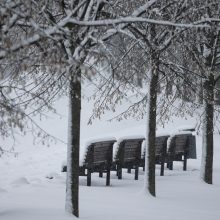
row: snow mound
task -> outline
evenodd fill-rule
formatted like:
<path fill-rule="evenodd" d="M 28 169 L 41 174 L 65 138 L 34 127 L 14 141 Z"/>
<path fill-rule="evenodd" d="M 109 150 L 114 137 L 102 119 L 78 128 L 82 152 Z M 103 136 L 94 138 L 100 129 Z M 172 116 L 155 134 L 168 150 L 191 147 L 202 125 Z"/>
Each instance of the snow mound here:
<path fill-rule="evenodd" d="M 30 181 L 31 183 L 36 184 L 41 184 L 42 183 L 41 179 L 37 178 L 32 178 Z"/>
<path fill-rule="evenodd" d="M 0 193 L 7 193 L 7 190 L 6 190 L 2 188 L 0 188 Z"/>
<path fill-rule="evenodd" d="M 26 179 L 28 178 L 22 177 L 21 177 L 17 179 L 12 182 L 11 185 L 16 186 L 21 186 L 26 185 L 31 183 Z"/>

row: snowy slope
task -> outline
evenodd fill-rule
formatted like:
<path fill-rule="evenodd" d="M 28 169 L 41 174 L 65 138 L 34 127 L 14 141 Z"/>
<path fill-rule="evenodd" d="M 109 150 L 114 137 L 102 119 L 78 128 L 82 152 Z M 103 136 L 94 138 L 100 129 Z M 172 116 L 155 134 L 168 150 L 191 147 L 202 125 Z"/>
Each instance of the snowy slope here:
<path fill-rule="evenodd" d="M 105 187 L 105 178 L 99 178 L 97 174 L 92 174 L 92 187 L 86 187 L 86 177 L 80 177 L 80 219 L 97 220 L 133 220 L 137 219 L 142 220 L 147 219 L 154 220 L 184 220 L 182 219 L 217 220 L 220 218 L 220 211 L 219 207 L 220 197 L 220 161 L 217 160 L 220 158 L 220 135 L 215 135 L 214 179 L 214 185 L 209 185 L 205 184 L 200 181 L 199 174 L 201 159 L 201 136 L 197 135 L 197 160 L 188 160 L 188 171 L 182 172 L 182 163 L 178 162 L 174 163 L 174 171 L 165 170 L 165 177 L 159 176 L 160 167 L 158 166 L 156 172 L 156 188 L 157 198 L 153 198 L 148 195 L 143 195 L 143 170 L 140 171 L 140 177 L 138 181 L 134 181 L 134 174 L 127 174 L 125 170 L 123 172 L 123 180 L 118 180 L 114 172 L 111 173 L 111 187 Z M 19 138 L 16 149 L 19 153 L 18 157 L 6 156 L 0 158 L 0 220 L 57 220 L 74 219 L 66 214 L 64 210 L 65 196 L 65 182 L 66 178 L 65 173 L 60 172 L 62 163 L 66 158 L 66 144 L 58 143 L 49 147 L 38 145 L 33 146 L 31 136 L 23 138 Z M 138 121 L 131 119 L 119 122 L 107 122 L 112 117 L 112 113 L 108 112 L 101 121 L 96 121 L 88 127 L 87 122 L 90 115 L 93 103 L 88 103 L 84 100 L 82 108 L 82 122 L 81 143 L 82 153 L 87 141 L 101 137 L 112 136 L 118 138 L 131 135 L 145 135 L 145 119 Z M 60 119 L 59 117 L 50 115 L 50 119 L 40 122 L 42 126 L 54 135 L 65 141 L 67 138 L 67 101 L 64 99 L 56 103 L 59 114 L 65 115 Z M 172 123 L 163 128 L 158 128 L 158 133 L 163 132 L 167 132 L 171 133 L 175 131 L 180 127 L 196 125 L 196 118 L 189 118 L 188 120 L 175 118 Z M 118 108 L 119 112 L 123 106 Z"/>

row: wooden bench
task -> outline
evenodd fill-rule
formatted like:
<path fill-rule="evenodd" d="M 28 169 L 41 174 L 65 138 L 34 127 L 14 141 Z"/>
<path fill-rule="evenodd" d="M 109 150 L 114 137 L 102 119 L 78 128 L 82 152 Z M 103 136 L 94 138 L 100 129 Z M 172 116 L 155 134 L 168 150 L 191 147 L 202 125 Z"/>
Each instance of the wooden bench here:
<path fill-rule="evenodd" d="M 139 138 L 130 138 L 121 140 L 119 143 L 118 149 L 116 150 L 116 154 L 114 159 L 115 161 L 115 167 L 118 178 L 118 179 L 122 179 L 122 168 L 126 168 L 128 169 L 128 173 L 131 173 L 131 169 L 135 169 L 135 175 L 134 179 L 138 181 L 138 177 L 139 167 L 141 164 L 141 148 L 144 137 L 142 138 L 143 137 Z"/>
<path fill-rule="evenodd" d="M 80 175 L 86 175 L 87 177 L 87 186 L 91 186 L 91 174 L 94 172 L 99 172 L 99 177 L 102 177 L 104 172 L 106 173 L 106 186 L 110 186 L 110 173 L 112 164 L 113 150 L 113 146 L 116 141 L 115 139 L 111 139 L 113 140 L 108 140 L 90 143 L 88 147 L 87 148 L 87 152 L 85 156 L 85 161 L 83 162 L 83 166 L 80 168 L 84 171 L 80 173 L 82 174 Z"/>
<path fill-rule="evenodd" d="M 155 140 L 155 164 L 160 164 L 161 166 L 160 175 L 163 176 L 164 174 L 164 165 L 166 161 L 167 163 L 167 141 L 169 137 L 169 135 L 164 135 L 162 136 L 157 136 Z M 144 153 L 142 157 L 142 164 L 144 170 L 145 162 L 145 150 L 147 149 L 144 149 Z"/>
<path fill-rule="evenodd" d="M 168 161 L 167 166 L 171 171 L 173 168 L 173 161 L 182 161 L 183 163 L 183 170 L 186 171 L 187 169 L 187 159 L 196 159 L 196 140 L 194 135 L 191 134 L 193 133 L 180 133 L 182 134 L 177 134 L 171 137 L 170 136 L 168 151 Z"/>
<path fill-rule="evenodd" d="M 96 141 L 90 142 L 87 146 L 86 152 L 84 156 L 84 160 L 81 166 L 79 166 L 79 176 L 87 176 L 87 186 L 91 186 L 91 175 L 94 171 L 99 173 L 99 177 L 103 177 L 103 173 L 106 173 L 106 185 L 109 186 L 110 184 L 110 173 L 112 165 L 113 151 L 113 146 L 116 141 L 116 139 L 110 139 L 108 140 L 100 141 Z M 67 170 L 67 166 L 63 164 L 62 168 L 62 172 L 66 172 Z"/>

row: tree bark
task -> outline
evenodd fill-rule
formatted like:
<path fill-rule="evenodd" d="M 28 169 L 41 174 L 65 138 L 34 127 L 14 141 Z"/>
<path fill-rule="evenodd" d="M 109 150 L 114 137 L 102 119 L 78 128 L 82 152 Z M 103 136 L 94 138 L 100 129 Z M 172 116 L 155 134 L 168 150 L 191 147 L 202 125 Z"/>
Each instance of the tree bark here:
<path fill-rule="evenodd" d="M 68 157 L 69 162 L 67 164 L 67 198 L 66 205 L 68 210 L 67 211 L 71 213 L 77 217 L 79 217 L 79 152 L 80 146 L 79 148 L 80 140 L 80 123 L 81 101 L 81 72 L 79 68 L 78 68 L 76 72 L 77 73 L 72 73 L 72 75 L 70 79 L 70 109 L 69 108 L 70 119 L 69 124 Z"/>
<path fill-rule="evenodd" d="M 146 151 L 147 153 L 145 159 L 146 163 L 145 164 L 145 169 L 147 181 L 147 185 L 144 187 L 147 187 L 147 191 L 153 196 L 156 196 L 155 183 L 155 147 L 156 127 L 156 119 L 157 99 L 157 95 L 158 77 L 159 59 L 157 54 L 156 53 L 152 53 L 151 60 L 151 65 L 150 78 L 149 89 L 148 98 L 149 96 L 148 103 L 148 117 L 147 126 L 146 147 Z"/>
<path fill-rule="evenodd" d="M 203 149 L 202 164 L 203 162 L 202 171 L 202 178 L 206 183 L 211 184 L 212 184 L 213 163 L 213 135 L 214 127 L 213 123 L 214 109 L 214 86 L 215 82 L 214 75 L 210 74 L 208 78 L 204 83 L 204 88 L 203 86 L 204 92 L 204 100 L 205 106 L 204 119 L 203 142 Z"/>

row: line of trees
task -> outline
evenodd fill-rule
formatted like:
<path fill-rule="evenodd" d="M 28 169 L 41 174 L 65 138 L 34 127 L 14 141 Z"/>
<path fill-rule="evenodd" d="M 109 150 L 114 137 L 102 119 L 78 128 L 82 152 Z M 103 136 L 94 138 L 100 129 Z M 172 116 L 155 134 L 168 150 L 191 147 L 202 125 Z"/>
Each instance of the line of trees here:
<path fill-rule="evenodd" d="M 218 0 L 194 1 L 181 0 L 177 2 L 170 0 L 130 1 L 104 0 L 89 0 L 35 1 L 23 0 L 13 1 L 3 0 L 0 4 L 0 72 L 1 80 L 0 93 L 1 135 L 5 135 L 9 129 L 17 126 L 21 128 L 24 121 L 24 115 L 31 116 L 38 113 L 42 114 L 45 108 L 51 108 L 52 101 L 63 94 L 69 95 L 69 128 L 68 149 L 66 210 L 74 215 L 79 216 L 79 188 L 78 175 L 79 171 L 81 84 L 84 78 L 88 78 L 93 81 L 94 68 L 103 62 L 108 64 L 109 76 L 102 75 L 97 68 L 95 77 L 101 76 L 101 84 L 97 94 L 100 98 L 94 110 L 94 117 L 100 116 L 112 103 L 112 110 L 126 95 L 127 90 L 133 90 L 141 99 L 120 116 L 125 117 L 138 113 L 142 116 L 147 113 L 146 156 L 145 191 L 156 197 L 155 182 L 155 139 L 157 115 L 159 111 L 165 120 L 179 94 L 182 94 L 182 108 L 174 111 L 184 114 L 183 109 L 190 111 L 187 107 L 194 109 L 199 106 L 199 102 L 194 105 L 184 101 L 192 97 L 186 95 L 186 91 L 192 91 L 188 94 L 200 94 L 200 104 L 203 99 L 204 107 L 203 155 L 202 178 L 207 183 L 212 183 L 213 143 L 214 125 L 213 127 L 215 85 L 219 78 L 220 52 L 220 6 Z M 143 89 L 138 88 L 141 84 L 148 87 L 143 95 Z M 34 105 L 35 109 L 28 113 L 24 110 Z M 158 99 L 158 94 L 165 101 L 161 104 Z M 180 83 L 184 85 L 185 91 L 180 87 Z M 5 93 L 9 88 L 10 96 Z"/>
<path fill-rule="evenodd" d="M 118 103 L 120 99 L 126 98 L 127 91 L 125 88 L 133 89 L 136 94 L 140 96 L 140 100 L 130 106 L 128 110 L 119 115 L 118 119 L 125 118 L 129 116 L 139 115 L 147 114 L 147 140 L 146 169 L 145 190 L 155 197 L 155 166 L 154 161 L 156 118 L 157 110 L 161 120 L 167 120 L 168 114 L 175 114 L 183 117 L 187 114 L 192 114 L 196 110 L 203 108 L 201 122 L 203 125 L 203 150 L 201 172 L 202 179 L 207 183 L 212 184 L 212 178 L 213 156 L 214 109 L 219 110 L 215 103 L 215 92 L 219 89 L 215 86 L 219 79 L 219 21 L 219 3 L 216 1 L 208 1 L 204 2 L 198 1 L 191 3 L 185 1 L 171 2 L 168 7 L 166 2 L 161 1 L 154 4 L 149 12 L 144 15 L 151 19 L 170 20 L 180 23 L 191 23 L 195 20 L 206 20 L 205 24 L 212 27 L 196 28 L 189 29 L 185 27 L 181 28 L 174 26 L 170 28 L 158 25 L 138 23 L 129 24 L 125 31 L 120 33 L 125 40 L 118 39 L 114 55 L 117 61 L 112 65 L 112 71 L 116 76 L 119 82 L 113 90 L 112 85 L 112 81 L 109 81 L 110 85 L 108 89 L 104 94 L 108 94 L 109 98 L 104 100 L 100 97 L 97 103 L 97 109 L 95 109 L 94 115 L 102 113 L 104 108 L 108 110 L 110 104 Z M 133 77 L 138 75 L 140 70 L 145 72 L 142 72 L 141 78 L 148 81 L 148 89 L 146 97 L 134 88 L 137 84 Z M 129 42 L 127 38 L 133 39 L 124 53 L 124 42 Z M 127 68 L 130 61 L 134 67 Z M 160 95 L 159 104 L 157 101 L 158 92 Z M 210 18 L 215 17 L 216 21 L 212 22 Z M 141 60 L 141 66 L 137 59 Z"/>

